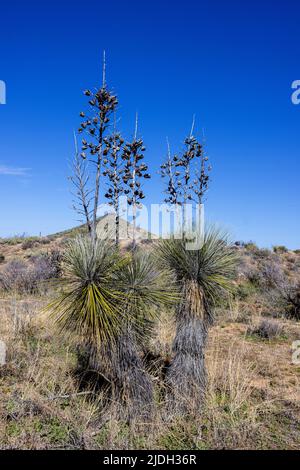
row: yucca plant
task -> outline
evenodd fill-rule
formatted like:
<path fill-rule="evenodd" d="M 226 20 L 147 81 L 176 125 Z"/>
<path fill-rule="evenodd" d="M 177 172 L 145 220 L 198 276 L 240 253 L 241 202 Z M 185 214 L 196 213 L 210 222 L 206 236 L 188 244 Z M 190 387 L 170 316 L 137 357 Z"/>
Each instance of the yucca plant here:
<path fill-rule="evenodd" d="M 159 251 L 161 258 L 167 266 L 173 270 L 181 289 L 181 300 L 176 311 L 176 333 L 173 345 L 173 358 L 167 373 L 167 383 L 173 402 L 179 404 L 181 408 L 187 409 L 192 405 L 198 407 L 202 400 L 206 385 L 205 358 L 205 351 L 208 327 L 212 320 L 214 305 L 221 295 L 230 290 L 232 286 L 231 279 L 234 273 L 236 256 L 234 251 L 228 243 L 226 235 L 212 227 L 205 233 L 203 246 L 199 249 L 191 251 L 186 249 L 185 240 L 172 238 L 160 242 Z"/>
<path fill-rule="evenodd" d="M 149 325 L 154 315 L 158 313 L 159 307 L 171 304 L 176 298 L 173 277 L 168 270 L 157 270 L 154 258 L 149 254 L 142 254 L 137 251 L 130 255 L 121 256 L 112 241 L 101 239 L 94 241 L 89 237 L 80 237 L 70 242 L 63 257 L 63 274 L 57 299 L 49 306 L 58 324 L 65 332 L 78 334 L 82 339 L 86 355 L 88 356 L 87 367 L 106 377 L 111 384 L 113 396 L 121 406 L 122 413 L 129 419 L 138 414 L 146 416 L 151 411 L 153 394 L 151 381 L 144 369 L 141 351 L 141 345 L 146 339 L 149 333 Z"/>

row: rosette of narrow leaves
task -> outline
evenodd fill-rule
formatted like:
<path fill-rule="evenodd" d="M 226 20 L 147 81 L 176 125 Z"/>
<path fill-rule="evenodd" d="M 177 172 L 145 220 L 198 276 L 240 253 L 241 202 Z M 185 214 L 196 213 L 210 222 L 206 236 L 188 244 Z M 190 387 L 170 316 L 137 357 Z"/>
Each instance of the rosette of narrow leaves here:
<path fill-rule="evenodd" d="M 179 299 L 175 277 L 173 271 L 165 266 L 160 266 L 156 257 L 149 252 L 143 252 L 139 249 L 130 255 L 130 261 L 119 270 L 117 276 L 119 285 L 126 299 L 126 305 L 128 310 L 128 314 L 125 319 L 130 318 L 137 328 L 142 324 L 145 319 L 150 321 L 156 318 L 159 314 L 161 308 L 173 306 Z"/>
<path fill-rule="evenodd" d="M 109 240 L 97 240 L 95 244 L 89 237 L 80 237 L 71 241 L 67 247 L 62 259 L 63 274 L 59 284 L 60 288 L 57 294 L 57 298 L 46 308 L 51 311 L 56 322 L 64 332 L 76 333 L 82 337 L 85 342 L 89 342 L 98 348 L 102 345 L 114 343 L 120 331 L 120 325 L 124 316 L 125 297 L 118 285 L 115 273 L 128 262 L 122 258 Z"/>
<path fill-rule="evenodd" d="M 178 282 L 182 285 L 187 281 L 195 281 L 198 286 L 203 292 L 207 307 L 215 304 L 222 292 L 227 292 L 233 287 L 232 278 L 235 273 L 235 269 L 237 258 L 236 252 L 228 241 L 228 236 L 222 231 L 213 227 L 206 230 L 202 247 L 197 250 L 190 250 L 186 249 L 186 240 L 173 238 L 160 241 L 159 246 L 159 252 L 162 258 L 167 265 L 174 273 Z M 210 308 L 205 312 L 210 315 L 212 310 Z"/>

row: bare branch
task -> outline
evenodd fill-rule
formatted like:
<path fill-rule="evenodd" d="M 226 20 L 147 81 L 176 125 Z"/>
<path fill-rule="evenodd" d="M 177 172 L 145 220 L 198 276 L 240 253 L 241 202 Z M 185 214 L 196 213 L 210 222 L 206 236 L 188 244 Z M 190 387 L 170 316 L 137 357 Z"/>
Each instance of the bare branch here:
<path fill-rule="evenodd" d="M 102 85 L 104 89 L 106 86 L 106 53 L 104 49 L 103 54 L 103 62 L 102 79 Z"/>
<path fill-rule="evenodd" d="M 87 186 L 88 184 L 89 178 L 86 172 L 86 163 L 84 159 L 79 155 L 78 148 L 77 138 L 75 132 L 74 133 L 75 156 L 73 163 L 73 174 L 70 178 L 74 186 L 77 190 L 74 195 L 78 202 L 77 207 L 74 203 L 73 207 L 76 212 L 80 215 L 84 215 L 88 230 L 91 234 L 91 225 L 89 205 L 88 197 L 91 191 Z"/>
<path fill-rule="evenodd" d="M 195 113 L 193 116 L 191 129 L 190 134 L 190 139 L 193 135 L 195 123 Z"/>
<path fill-rule="evenodd" d="M 137 140 L 138 124 L 138 112 L 136 112 L 135 125 L 134 139 L 135 141 Z"/>

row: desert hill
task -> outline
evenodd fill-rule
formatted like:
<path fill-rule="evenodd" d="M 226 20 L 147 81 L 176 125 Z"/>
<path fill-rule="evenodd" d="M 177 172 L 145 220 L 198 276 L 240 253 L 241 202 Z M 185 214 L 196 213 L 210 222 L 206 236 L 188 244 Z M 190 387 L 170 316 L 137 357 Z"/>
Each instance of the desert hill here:
<path fill-rule="evenodd" d="M 41 237 L 21 235 L 22 236 L 14 236 L 7 238 L 0 238 L 0 266 L 16 258 L 26 260 L 44 253 L 63 250 L 64 247 L 68 240 L 73 238 L 80 234 L 88 233 L 85 225 L 81 225 L 71 229 L 46 236 Z M 114 215 L 108 214 L 98 219 L 97 231 L 99 235 L 106 236 L 109 232 L 111 238 L 114 239 L 115 233 Z M 119 230 L 121 247 L 128 247 L 132 241 L 133 233 L 133 225 L 120 217 L 120 228 Z M 155 234 L 148 232 L 137 226 L 135 236 L 138 244 L 146 244 L 158 238 Z"/>

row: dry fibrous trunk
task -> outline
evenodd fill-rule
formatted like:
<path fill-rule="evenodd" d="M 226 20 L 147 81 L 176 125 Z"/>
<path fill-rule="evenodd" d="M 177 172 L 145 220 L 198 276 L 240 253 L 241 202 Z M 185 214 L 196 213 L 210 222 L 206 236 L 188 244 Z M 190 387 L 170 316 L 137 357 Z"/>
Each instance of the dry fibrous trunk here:
<path fill-rule="evenodd" d="M 90 345 L 86 345 L 85 352 L 87 356 L 86 367 L 86 372 L 93 372 L 98 378 L 100 383 L 104 383 L 110 386 L 113 404 L 119 411 L 120 418 L 129 422 L 141 418 L 144 420 L 151 417 L 153 409 L 153 387 L 151 379 L 145 370 L 142 358 L 138 348 L 136 339 L 132 329 L 128 326 L 118 338 L 115 343 L 109 346 L 107 345 L 100 350 Z"/>
<path fill-rule="evenodd" d="M 202 402 L 205 393 L 206 385 L 205 350 L 206 346 L 208 322 L 207 320 L 203 296 L 197 284 L 190 281 L 185 287 L 183 291 L 183 300 L 178 310 L 176 321 L 177 324 L 175 337 L 172 348 L 174 356 L 168 369 L 166 377 L 169 401 L 171 402 L 172 407 L 185 411 L 190 411 L 194 408 L 197 409 Z"/>
<path fill-rule="evenodd" d="M 97 390 L 101 388 L 105 387 L 107 388 L 111 386 L 111 379 L 110 374 L 106 374 L 108 369 L 105 363 L 103 351 L 99 351 L 99 349 L 91 342 L 86 342 L 77 347 L 78 367 L 77 371 L 80 375 L 82 384 L 85 386 L 91 387 Z"/>
<path fill-rule="evenodd" d="M 146 418 L 151 416 L 153 405 L 153 387 L 151 379 L 145 370 L 144 366 L 133 330 L 128 325 L 122 334 L 119 338 L 115 348 L 111 350 L 112 356 L 113 379 L 114 395 L 121 407 L 121 411 L 128 421 L 134 420 L 136 418 Z"/>

